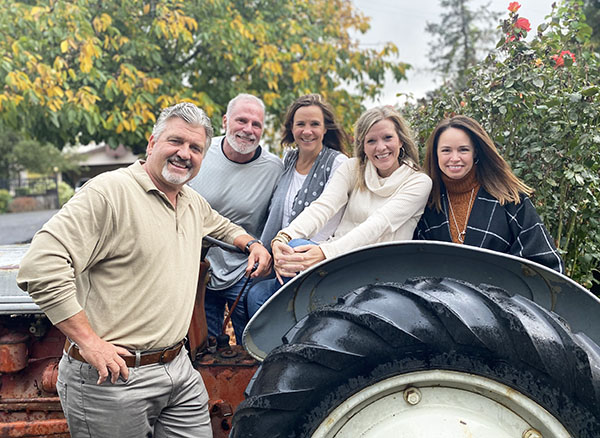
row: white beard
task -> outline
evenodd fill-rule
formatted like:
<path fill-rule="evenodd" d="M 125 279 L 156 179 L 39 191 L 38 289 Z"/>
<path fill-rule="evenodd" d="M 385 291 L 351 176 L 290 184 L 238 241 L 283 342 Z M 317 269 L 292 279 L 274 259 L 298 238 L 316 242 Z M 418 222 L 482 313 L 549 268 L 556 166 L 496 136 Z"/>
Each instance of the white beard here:
<path fill-rule="evenodd" d="M 244 154 L 248 154 L 254 152 L 258 148 L 259 144 L 259 139 L 254 139 L 252 143 L 248 144 L 239 144 L 235 134 L 228 130 L 226 134 L 226 138 L 229 144 L 237 153 Z"/>
<path fill-rule="evenodd" d="M 162 170 L 161 174 L 165 180 L 172 184 L 177 185 L 182 185 L 191 179 L 192 173 L 192 169 L 188 168 L 186 175 L 182 175 L 176 174 L 171 173 L 168 167 L 169 161 L 173 159 L 171 156 L 165 163 Z M 181 162 L 182 161 L 176 159 L 173 161 L 177 161 Z M 188 164 L 187 162 L 184 163 Z"/>

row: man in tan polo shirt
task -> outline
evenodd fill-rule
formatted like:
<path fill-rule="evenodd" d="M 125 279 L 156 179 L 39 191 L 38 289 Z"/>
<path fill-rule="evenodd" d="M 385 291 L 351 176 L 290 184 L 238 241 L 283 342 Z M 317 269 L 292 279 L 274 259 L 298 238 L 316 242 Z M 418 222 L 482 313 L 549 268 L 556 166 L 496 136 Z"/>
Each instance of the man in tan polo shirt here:
<path fill-rule="evenodd" d="M 99 175 L 86 184 L 36 235 L 21 265 L 17 280 L 68 339 L 59 367 L 58 390 L 72 437 L 212 437 L 207 407 L 208 397 L 199 373 L 193 368 L 182 345 L 190 323 L 198 277 L 202 237 L 206 234 L 249 251 L 247 275 L 256 262 L 258 267 L 251 277 L 263 275 L 270 269 L 271 259 L 267 250 L 242 229 L 214 211 L 203 198 L 184 184 L 197 174 L 212 137 L 211 122 L 202 110 L 189 103 L 182 103 L 163 110 L 153 129 L 147 148 L 147 160 L 137 162 L 127 168 Z"/>

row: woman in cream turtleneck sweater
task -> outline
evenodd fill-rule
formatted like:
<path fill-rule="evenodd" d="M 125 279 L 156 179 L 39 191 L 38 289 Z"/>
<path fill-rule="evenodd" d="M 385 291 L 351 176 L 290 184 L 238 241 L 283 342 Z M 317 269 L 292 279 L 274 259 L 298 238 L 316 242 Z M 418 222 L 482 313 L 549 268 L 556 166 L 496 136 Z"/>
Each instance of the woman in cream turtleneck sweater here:
<path fill-rule="evenodd" d="M 427 142 L 425 170 L 432 179 L 433 186 L 427 207 L 417 227 L 415 237 L 422 240 L 439 240 L 481 247 L 529 259 L 564 273 L 564 264 L 549 233 L 543 224 L 529 197 L 533 191 L 514 175 L 509 166 L 499 154 L 492 140 L 478 122 L 466 116 L 454 116 L 439 123 Z"/>
<path fill-rule="evenodd" d="M 274 265 L 278 277 L 293 277 L 299 272 L 323 260 L 369 244 L 399 240 L 410 240 L 427 201 L 431 187 L 431 180 L 418 167 L 418 153 L 408 127 L 402 117 L 390 106 L 374 108 L 363 113 L 355 125 L 355 157 L 348 160 L 339 167 L 320 197 L 309 206 L 287 227 L 280 231 L 272 241 Z M 287 244 L 293 239 L 310 239 L 332 216 L 345 207 L 344 213 L 338 226 L 332 237 L 319 245 L 311 244 L 292 247 Z"/>

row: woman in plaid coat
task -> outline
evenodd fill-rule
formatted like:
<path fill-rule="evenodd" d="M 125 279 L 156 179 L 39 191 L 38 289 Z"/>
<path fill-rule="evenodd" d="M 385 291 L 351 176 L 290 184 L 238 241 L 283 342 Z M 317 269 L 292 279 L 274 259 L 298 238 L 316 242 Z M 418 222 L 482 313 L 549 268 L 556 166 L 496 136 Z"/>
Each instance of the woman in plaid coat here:
<path fill-rule="evenodd" d="M 515 176 L 506 162 L 499 154 L 491 138 L 478 122 L 468 117 L 459 115 L 441 121 L 427 141 L 426 157 L 424 165 L 426 173 L 432 178 L 433 185 L 427 206 L 415 232 L 415 238 L 423 240 L 438 240 L 470 245 L 519 256 L 547 266 L 564 274 L 564 264 L 548 231 L 542 222 L 529 197 L 533 190 Z"/>

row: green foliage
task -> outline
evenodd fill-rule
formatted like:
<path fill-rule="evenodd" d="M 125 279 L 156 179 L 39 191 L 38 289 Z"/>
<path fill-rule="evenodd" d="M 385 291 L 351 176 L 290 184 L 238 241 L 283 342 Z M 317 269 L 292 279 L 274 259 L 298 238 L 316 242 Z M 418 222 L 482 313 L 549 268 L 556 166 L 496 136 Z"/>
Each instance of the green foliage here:
<path fill-rule="evenodd" d="M 454 113 L 468 115 L 479 121 L 490 134 L 516 174 L 535 190 L 534 202 L 541 216 L 554 238 L 565 259 L 568 275 L 587 287 L 592 286 L 593 270 L 600 267 L 600 58 L 590 47 L 591 28 L 585 23 L 581 0 L 568 0 L 554 8 L 546 23 L 541 24 L 531 42 L 523 40 L 527 32 L 515 26 L 519 17 L 515 10 L 500 26 L 505 35 L 487 59 L 469 71 L 466 91 L 462 92 L 443 87 L 430 94 L 426 99 L 405 109 L 421 144 L 441 119 Z"/>
<path fill-rule="evenodd" d="M 58 194 L 59 204 L 61 208 L 74 194 L 74 189 L 67 183 L 63 181 L 61 181 L 58 185 Z"/>
<path fill-rule="evenodd" d="M 436 72 L 442 73 L 445 79 L 453 82 L 455 87 L 463 88 L 465 84 L 465 77 L 467 70 L 478 62 L 493 47 L 493 43 L 497 37 L 497 32 L 492 31 L 493 25 L 498 19 L 500 14 L 490 10 L 490 4 L 484 5 L 474 11 L 470 5 L 470 0 L 440 0 L 440 5 L 443 9 L 440 23 L 427 23 L 426 31 L 434 37 L 434 41 L 430 42 L 429 59 Z"/>
<path fill-rule="evenodd" d="M 586 21 L 590 26 L 593 30 L 591 38 L 597 52 L 600 50 L 600 0 L 584 0 L 584 10 L 586 17 Z"/>
<path fill-rule="evenodd" d="M 143 150 L 159 109 L 183 100 L 194 102 L 205 109 L 217 128 L 228 100 L 240 92 L 253 93 L 263 98 L 275 125 L 286 106 L 301 94 L 320 91 L 336 107 L 346 126 L 350 126 L 362 110 L 362 101 L 381 92 L 386 74 L 392 74 L 396 80 L 404 79 L 407 65 L 396 61 L 397 48 L 391 43 L 379 50 L 361 49 L 350 34 L 368 30 L 368 20 L 345 0 L 211 0 L 202 1 L 86 0 L 59 1 L 55 0 L 19 1 L 1 0 L 0 31 L 3 36 L 0 40 L 0 124 L 24 131 L 39 141 L 61 145 L 78 141 L 85 144 L 92 140 L 104 140 L 114 147 L 121 143 L 133 147 L 136 153 Z"/>
<path fill-rule="evenodd" d="M 42 144 L 36 140 L 26 139 L 24 135 L 13 130 L 3 131 L 0 127 L 0 179 L 16 179 L 18 171 L 27 170 L 30 172 L 45 175 L 53 174 L 56 172 L 67 172 L 79 168 L 76 156 L 64 153 L 54 146 L 48 143 Z"/>
<path fill-rule="evenodd" d="M 26 170 L 43 175 L 52 174 L 58 171 L 62 172 L 76 169 L 78 166 L 74 158 L 64 154 L 57 148 L 50 143 L 42 144 L 35 140 L 20 140 L 13 148 L 11 153 L 14 170 Z"/>
<path fill-rule="evenodd" d="M 9 191 L 4 189 L 0 189 L 0 213 L 5 213 L 7 210 L 10 203 L 12 199 L 12 197 L 9 192 Z"/>

